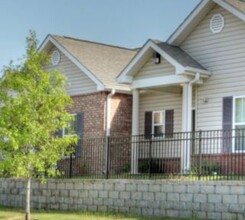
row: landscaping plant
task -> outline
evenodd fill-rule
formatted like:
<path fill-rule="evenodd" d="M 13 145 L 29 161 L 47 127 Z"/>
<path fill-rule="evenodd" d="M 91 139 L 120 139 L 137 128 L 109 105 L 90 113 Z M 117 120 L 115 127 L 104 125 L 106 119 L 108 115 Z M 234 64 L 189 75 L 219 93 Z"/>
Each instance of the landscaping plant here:
<path fill-rule="evenodd" d="M 68 123 L 70 116 L 65 109 L 71 105 L 71 100 L 65 89 L 66 81 L 63 75 L 58 70 L 50 71 L 46 70 L 50 60 L 48 55 L 37 50 L 37 41 L 35 32 L 31 31 L 27 39 L 27 43 L 26 54 L 21 64 L 16 66 L 12 64 L 5 68 L 3 77 L 0 81 L 0 175 L 7 177 L 25 178 L 27 180 L 26 189 L 26 214 L 25 219 L 30 220 L 30 202 L 31 182 L 32 178 L 39 178 L 43 179 L 48 176 L 57 175 L 56 164 L 65 154 L 71 145 L 76 142 L 76 138 L 72 137 L 68 137 L 60 138 L 54 134 Z"/>

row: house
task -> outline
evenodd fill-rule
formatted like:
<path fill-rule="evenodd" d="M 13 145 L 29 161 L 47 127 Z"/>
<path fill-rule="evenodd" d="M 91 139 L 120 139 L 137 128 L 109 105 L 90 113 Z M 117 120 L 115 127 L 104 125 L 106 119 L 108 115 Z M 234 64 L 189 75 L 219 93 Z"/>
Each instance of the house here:
<path fill-rule="evenodd" d="M 245 21 L 245 2 L 241 0 L 202 0 L 170 37 L 165 43 L 149 39 L 119 75 L 117 79 L 118 83 L 130 86 L 133 96 L 132 129 L 132 135 L 147 134 L 153 134 L 154 138 L 165 133 L 164 140 L 172 139 L 175 132 L 184 132 L 216 130 L 218 135 L 223 134 L 222 138 L 215 142 L 215 152 L 210 151 L 207 147 L 202 148 L 202 152 L 211 153 L 240 153 L 245 151 L 245 145 L 243 139 L 233 139 L 225 136 L 221 131 L 229 131 L 233 129 L 245 129 L 245 123 Z M 177 148 L 178 154 L 173 157 L 181 156 L 181 168 L 183 173 L 191 169 L 190 159 L 191 141 L 186 141 L 184 145 L 172 144 L 170 149 Z M 132 171 L 137 174 L 137 161 L 140 156 L 135 153 L 132 162 L 136 164 Z"/>
<path fill-rule="evenodd" d="M 83 144 L 79 141 L 76 151 L 76 157 L 82 156 L 88 158 L 84 161 L 91 169 L 95 169 L 92 164 L 105 154 L 106 151 L 105 136 L 118 136 L 122 137 L 131 135 L 131 113 L 132 98 L 128 84 L 124 85 L 116 83 L 116 77 L 136 54 L 138 50 L 125 48 L 93 42 L 72 38 L 64 36 L 48 35 L 39 47 L 39 51 L 43 51 L 51 55 L 51 65 L 43 68 L 50 70 L 58 69 L 66 76 L 68 83 L 66 88 L 73 101 L 72 107 L 68 110 L 74 117 L 67 127 L 58 132 L 60 136 L 79 134 L 80 140 L 93 139 L 97 138 L 101 143 L 102 147 L 98 149 L 95 147 L 91 148 L 91 144 Z M 104 163 L 100 165 L 104 168 Z"/>
<path fill-rule="evenodd" d="M 129 86 L 116 83 L 116 77 L 120 72 L 134 56 L 137 51 L 133 49 L 129 49 L 115 46 L 102 44 L 63 36 L 48 35 L 41 45 L 39 49 L 51 55 L 51 65 L 46 69 L 59 69 L 66 77 L 68 82 L 67 89 L 68 94 L 73 98 L 73 106 L 68 110 L 73 114 L 78 115 L 77 119 L 80 120 L 78 127 L 84 138 L 101 137 L 109 134 L 114 135 L 128 135 L 131 133 L 131 98 Z M 66 135 L 67 130 L 63 130 L 63 135 Z"/>

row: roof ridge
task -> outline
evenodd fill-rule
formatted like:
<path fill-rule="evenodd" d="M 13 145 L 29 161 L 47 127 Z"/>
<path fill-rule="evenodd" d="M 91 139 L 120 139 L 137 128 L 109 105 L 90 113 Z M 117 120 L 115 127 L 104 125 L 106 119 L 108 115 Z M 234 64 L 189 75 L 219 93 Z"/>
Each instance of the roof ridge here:
<path fill-rule="evenodd" d="M 86 40 L 72 37 L 63 35 L 64 36 L 56 35 L 51 35 L 54 36 L 61 37 L 63 38 L 72 40 L 77 41 L 85 42 L 89 43 L 96 44 L 104 46 L 116 48 L 125 50 L 134 51 L 135 51 L 139 48 L 129 48 L 115 45 L 103 43 L 94 41 Z"/>

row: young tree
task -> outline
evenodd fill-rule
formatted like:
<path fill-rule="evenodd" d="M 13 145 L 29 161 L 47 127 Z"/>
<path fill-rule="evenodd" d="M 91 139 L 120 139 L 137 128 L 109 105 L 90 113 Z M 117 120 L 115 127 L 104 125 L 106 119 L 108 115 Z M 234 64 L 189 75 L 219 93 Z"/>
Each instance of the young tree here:
<path fill-rule="evenodd" d="M 31 31 L 29 37 L 27 37 L 27 49 L 25 58 L 22 64 L 18 66 L 11 65 L 5 69 L 5 73 L 0 82 L 0 151 L 1 155 L 0 164 L 0 173 L 7 176 L 23 178 L 27 179 L 26 192 L 26 220 L 30 220 L 30 191 L 32 178 L 44 178 L 44 176 L 51 176 L 57 173 L 55 168 L 58 160 L 62 158 L 64 154 L 68 152 L 69 147 L 77 141 L 73 138 L 69 137 L 61 138 L 55 135 L 55 132 L 66 125 L 71 117 L 65 109 L 71 104 L 71 99 L 66 93 L 65 86 L 66 82 L 64 76 L 57 71 L 47 71 L 44 67 L 48 65 L 50 60 L 48 55 L 42 52 L 37 52 L 37 41 L 35 32 Z"/>

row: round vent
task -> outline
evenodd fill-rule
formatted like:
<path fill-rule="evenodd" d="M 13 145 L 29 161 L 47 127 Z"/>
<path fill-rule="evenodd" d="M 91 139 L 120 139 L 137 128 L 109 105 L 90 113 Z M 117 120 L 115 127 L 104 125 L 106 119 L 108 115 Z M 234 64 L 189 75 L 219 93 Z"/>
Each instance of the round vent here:
<path fill-rule="evenodd" d="M 55 50 L 52 54 L 52 64 L 55 65 L 59 64 L 60 60 L 60 55 L 59 51 Z"/>
<path fill-rule="evenodd" d="M 220 14 L 216 14 L 211 18 L 210 25 L 210 29 L 212 32 L 213 33 L 219 33 L 223 30 L 224 26 L 224 17 Z"/>

